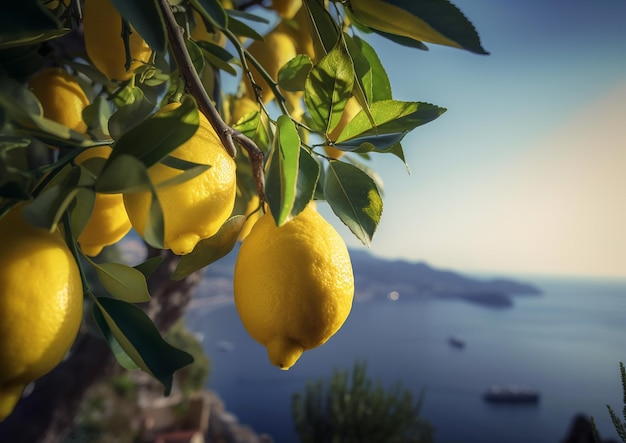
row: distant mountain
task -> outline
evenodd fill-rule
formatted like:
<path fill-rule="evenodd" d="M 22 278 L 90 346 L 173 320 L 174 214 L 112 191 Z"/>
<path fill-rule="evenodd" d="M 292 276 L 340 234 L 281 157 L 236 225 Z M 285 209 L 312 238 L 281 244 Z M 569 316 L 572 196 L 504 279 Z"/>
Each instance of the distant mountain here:
<path fill-rule="evenodd" d="M 373 256 L 369 252 L 361 250 L 350 250 L 355 278 L 356 301 L 383 299 L 397 296 L 401 300 L 410 300 L 418 297 L 423 298 L 458 299 L 495 308 L 504 308 L 514 306 L 513 297 L 521 295 L 537 295 L 541 293 L 539 289 L 529 284 L 507 279 L 480 280 L 447 270 L 436 269 L 423 262 L 414 263 L 401 260 L 389 260 Z M 201 287 L 198 292 L 200 297 L 205 297 L 207 293 L 224 299 L 232 296 L 232 278 L 238 250 L 238 245 L 235 250 L 219 261 L 207 267 Z"/>
<path fill-rule="evenodd" d="M 537 295 L 542 292 L 533 285 L 508 279 L 500 279 L 482 280 L 468 277 L 453 271 L 436 269 L 423 262 L 414 263 L 401 260 L 387 260 L 375 257 L 365 251 L 351 251 L 351 255 L 355 274 L 357 297 L 364 299 L 369 299 L 381 297 L 389 297 L 390 293 L 394 291 L 403 298 L 411 297 L 434 298 L 456 298 L 493 307 L 509 307 L 513 305 L 513 296 L 520 295 Z"/>

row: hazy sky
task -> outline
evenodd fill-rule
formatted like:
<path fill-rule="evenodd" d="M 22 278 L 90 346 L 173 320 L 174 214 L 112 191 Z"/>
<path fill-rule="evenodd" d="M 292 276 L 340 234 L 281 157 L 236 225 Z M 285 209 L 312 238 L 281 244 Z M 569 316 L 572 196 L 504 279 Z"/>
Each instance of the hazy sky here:
<path fill-rule="evenodd" d="M 412 175 L 408 175 L 398 159 L 377 155 L 373 163 L 385 182 L 385 208 L 381 224 L 370 249 L 376 255 L 426 261 L 438 267 L 498 274 L 543 274 L 626 277 L 626 0 L 452 0 L 476 26 L 489 56 L 481 56 L 458 50 L 431 45 L 428 52 L 398 49 L 380 40 L 373 41 L 391 77 L 394 95 L 398 99 L 431 102 L 449 109 L 441 118 L 412 132 L 403 143 Z M 340 230 L 351 247 L 361 244 L 344 228 Z"/>

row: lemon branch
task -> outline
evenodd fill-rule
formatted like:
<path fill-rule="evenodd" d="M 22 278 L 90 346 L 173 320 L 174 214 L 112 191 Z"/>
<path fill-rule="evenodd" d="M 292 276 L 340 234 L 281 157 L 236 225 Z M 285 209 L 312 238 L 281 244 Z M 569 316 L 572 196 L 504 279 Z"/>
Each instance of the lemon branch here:
<path fill-rule="evenodd" d="M 186 46 L 181 27 L 177 24 L 172 10 L 167 0 L 159 0 L 158 4 L 165 20 L 168 39 L 172 54 L 188 91 L 196 100 L 199 109 L 207 118 L 215 130 L 226 150 L 232 157 L 236 156 L 235 142 L 245 149 L 248 153 L 260 201 L 265 201 L 263 163 L 264 157 L 263 153 L 258 147 L 254 141 L 240 132 L 233 129 L 225 123 L 204 88 L 194 66 Z"/>

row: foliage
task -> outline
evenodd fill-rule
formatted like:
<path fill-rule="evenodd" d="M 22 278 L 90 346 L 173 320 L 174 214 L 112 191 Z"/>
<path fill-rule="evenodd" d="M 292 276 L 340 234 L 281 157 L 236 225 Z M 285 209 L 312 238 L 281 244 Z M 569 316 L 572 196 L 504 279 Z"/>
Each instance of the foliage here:
<path fill-rule="evenodd" d="M 126 371 L 94 386 L 89 393 L 76 420 L 76 426 L 64 440 L 64 443 L 80 443 L 84 442 L 99 443 L 132 443 L 138 440 L 141 430 L 141 423 L 139 419 L 142 415 L 138 402 L 138 388 L 136 383 Z"/>
<path fill-rule="evenodd" d="M 425 443 L 433 441 L 431 425 L 420 416 L 423 396 L 414 401 L 412 392 L 398 383 L 387 390 L 379 381 L 375 383 L 366 375 L 366 363 L 356 362 L 350 377 L 348 371 L 335 370 L 331 381 L 320 380 L 308 384 L 304 393 L 295 394 L 292 399 L 292 413 L 297 433 L 302 443 L 328 442 L 337 443 L 394 443 Z"/>
<path fill-rule="evenodd" d="M 184 320 L 181 319 L 170 328 L 165 335 L 165 339 L 172 345 L 187 352 L 194 357 L 194 363 L 183 368 L 176 372 L 175 377 L 176 384 L 183 394 L 189 394 L 204 389 L 210 373 L 210 362 L 208 358 L 205 354 L 201 343 L 196 336 L 187 329 Z"/>
<path fill-rule="evenodd" d="M 622 442 L 626 443 L 626 423 L 622 422 L 617 414 L 610 405 L 606 405 L 616 431 Z M 622 386 L 623 396 L 623 402 L 624 406 L 622 412 L 622 416 L 626 421 L 626 369 L 623 363 L 620 361 L 620 373 Z M 594 435 L 594 441 L 597 443 L 601 443 L 601 441 L 593 417 L 591 419 Z"/>
<path fill-rule="evenodd" d="M 370 243 L 383 214 L 381 182 L 368 162 L 377 154 L 392 155 L 404 161 L 404 137 L 408 132 L 439 117 L 446 109 L 426 102 L 394 100 L 388 76 L 368 38 L 373 33 L 400 45 L 424 50 L 427 43 L 446 45 L 480 54 L 486 53 L 471 22 L 447 0 L 372 0 L 346 1 L 304 0 L 301 16 L 279 20 L 274 11 L 256 3 L 209 0 L 110 0 L 122 17 L 122 32 L 106 38 L 123 40 L 125 52 L 113 58 L 135 68 L 128 80 L 110 80 L 86 54 L 81 27 L 84 0 L 26 0 L 3 5 L 0 23 L 0 216 L 21 204 L 30 224 L 52 231 L 61 228 L 84 276 L 94 271 L 106 293 L 97 295 L 88 284 L 84 290 L 97 325 L 120 364 L 127 369 L 139 368 L 157 378 L 169 394 L 174 372 L 191 363 L 193 357 L 166 342 L 138 304 L 150 299 L 145 280 L 154 272 L 172 272 L 159 267 L 158 258 L 133 267 L 118 263 L 92 260 L 84 256 L 77 239 L 93 213 L 95 195 L 146 192 L 152 195 L 144 240 L 155 248 L 164 248 L 164 217 L 156 190 L 161 186 L 176 186 L 203 173 L 211 166 L 180 160 L 171 154 L 196 133 L 199 111 L 206 115 L 237 164 L 237 199 L 231 217 L 217 234 L 201 241 L 172 274 L 178 280 L 228 254 L 242 229 L 245 209 L 255 193 L 262 211 L 268 208 L 278 225 L 289 222 L 314 199 L 326 201 L 334 213 L 365 245 Z M 28 87 L 29 78 L 46 66 L 59 66 L 77 81 L 91 102 L 81 112 L 88 131 L 78 133 L 46 115 L 40 99 Z M 277 66 L 264 66 L 248 50 L 250 40 L 260 41 L 280 26 L 291 27 L 293 34 L 308 39 L 314 53 L 302 51 L 278 70 L 277 79 L 269 75 Z M 259 107 L 227 126 L 231 104 L 246 95 L 246 81 L 254 87 L 248 92 Z M 335 137 L 330 138 L 350 97 L 355 97 L 362 109 Z M 75 159 L 89 147 L 112 145 L 110 158 L 79 163 Z M 164 183 L 152 183 L 147 169 L 159 163 L 177 170 L 178 175 Z M 130 44 L 140 36 L 153 51 L 149 60 L 132 64 Z M 220 89 L 222 75 L 233 75 L 240 87 L 232 91 Z M 346 153 L 339 161 L 324 155 L 323 146 L 332 146 Z M 207 31 L 205 39 L 188 37 L 200 19 Z M 266 106 L 259 83 L 266 85 L 275 97 L 272 106 Z M 180 101 L 182 106 L 167 112 L 156 112 L 170 101 Z M 105 40 L 101 50 L 112 50 Z"/>

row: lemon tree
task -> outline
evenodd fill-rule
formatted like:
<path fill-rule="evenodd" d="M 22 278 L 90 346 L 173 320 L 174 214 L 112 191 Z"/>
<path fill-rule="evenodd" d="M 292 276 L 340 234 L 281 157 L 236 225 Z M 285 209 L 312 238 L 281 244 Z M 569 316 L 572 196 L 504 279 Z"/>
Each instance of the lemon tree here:
<path fill-rule="evenodd" d="M 35 380 L 56 365 L 70 348 L 79 324 L 78 299 L 89 315 L 87 333 L 103 336 L 121 366 L 151 373 L 170 393 L 174 371 L 192 363 L 192 356 L 166 343 L 145 308 L 152 298 L 147 285 L 155 274 L 182 283 L 242 243 L 233 284 L 238 311 L 248 332 L 267 348 L 270 362 L 286 370 L 307 350 L 323 344 L 340 328 L 351 310 L 354 285 L 349 255 L 342 238 L 315 209 L 315 203 L 326 204 L 363 244 L 371 244 L 383 211 L 381 183 L 374 171 L 377 155 L 392 155 L 404 162 L 404 135 L 444 114 L 445 108 L 424 102 L 396 100 L 384 66 L 369 41 L 372 34 L 419 51 L 434 43 L 486 55 L 476 30 L 462 12 L 447 0 L 319 0 L 255 2 L 208 0 L 27 0 L 0 6 L 0 235 L 14 246 L 2 249 L 0 275 L 1 297 L 3 319 L 24 316 L 20 293 L 35 297 L 28 314 L 40 325 L 64 328 L 62 343 L 24 342 L 18 333 L 26 327 L 1 321 L 0 357 L 13 363 L 0 371 L 0 406 L 8 419 L 25 383 Z M 129 227 L 154 251 L 179 255 L 173 267 L 161 266 L 157 256 L 137 265 L 100 260 L 100 251 L 122 243 Z M 65 287 L 73 307 L 56 312 L 48 307 Z M 29 252 L 44 264 L 16 269 Z M 21 235 L 13 235 L 12 221 L 19 210 Z M 29 290 L 43 280 L 50 286 L 45 294 Z M 55 250 L 63 259 L 41 253 Z M 34 356 L 38 346 L 48 350 Z"/>

